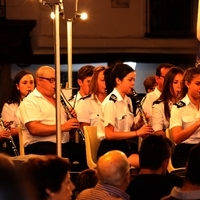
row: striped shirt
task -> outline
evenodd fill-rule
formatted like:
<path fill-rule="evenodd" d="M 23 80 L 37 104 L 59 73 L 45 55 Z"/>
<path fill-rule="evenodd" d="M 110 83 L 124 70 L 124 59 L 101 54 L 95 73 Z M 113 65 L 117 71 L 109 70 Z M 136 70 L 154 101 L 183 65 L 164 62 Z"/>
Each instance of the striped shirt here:
<path fill-rule="evenodd" d="M 123 191 L 119 189 L 118 188 L 107 184 L 97 183 L 97 185 L 93 188 L 87 189 L 83 191 L 77 196 L 76 200 L 111 200 L 129 200 L 130 198 L 128 194 L 127 194 Z"/>

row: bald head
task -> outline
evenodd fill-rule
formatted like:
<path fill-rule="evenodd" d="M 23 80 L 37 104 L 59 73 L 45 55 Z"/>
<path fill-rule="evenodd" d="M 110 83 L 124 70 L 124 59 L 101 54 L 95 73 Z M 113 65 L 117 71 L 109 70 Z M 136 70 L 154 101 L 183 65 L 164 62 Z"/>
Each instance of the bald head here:
<path fill-rule="evenodd" d="M 40 66 L 36 72 L 36 78 L 41 77 L 45 77 L 46 73 L 47 75 L 48 73 L 53 71 L 54 72 L 55 72 L 54 68 L 53 68 L 49 66 L 41 66 L 41 68 Z"/>
<path fill-rule="evenodd" d="M 100 182 L 118 187 L 120 187 L 124 182 L 129 172 L 129 164 L 126 156 L 123 152 L 115 150 L 108 152 L 99 158 L 98 162 L 97 163 L 97 171 L 98 177 Z"/>

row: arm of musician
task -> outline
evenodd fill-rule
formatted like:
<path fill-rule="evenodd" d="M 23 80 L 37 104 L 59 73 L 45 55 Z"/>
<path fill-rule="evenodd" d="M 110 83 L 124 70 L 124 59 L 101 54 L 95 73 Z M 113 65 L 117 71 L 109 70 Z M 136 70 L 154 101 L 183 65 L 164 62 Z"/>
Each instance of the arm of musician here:
<path fill-rule="evenodd" d="M 132 130 L 137 130 L 141 128 L 145 123 L 142 116 L 139 114 L 140 116 L 138 121 L 137 122 L 136 124 L 134 121 L 132 128 Z M 147 123 L 149 120 L 149 118 L 145 112 L 145 116 Z"/>
<path fill-rule="evenodd" d="M 184 129 L 180 126 L 176 126 L 171 129 L 171 133 L 175 143 L 178 144 L 189 138 L 200 126 L 200 120 L 199 120 L 190 126 Z"/>
<path fill-rule="evenodd" d="M 31 134 L 37 136 L 47 136 L 56 134 L 56 125 L 49 125 L 43 124 L 38 121 L 33 121 L 25 124 L 27 128 L 30 133 Z M 79 128 L 80 126 L 80 124 L 77 119 L 73 118 L 71 119 L 70 119 L 63 124 L 61 126 L 61 131 L 69 131 L 74 128 Z"/>
<path fill-rule="evenodd" d="M 154 106 L 153 104 L 152 112 L 152 116 L 151 120 L 152 119 L 151 123 L 152 127 L 156 134 L 161 135 L 166 136 L 165 132 L 163 131 L 166 127 L 166 125 L 168 121 L 164 116 L 164 109 L 163 111 L 164 107 L 163 108 L 161 104 L 155 104 Z"/>
<path fill-rule="evenodd" d="M 189 126 L 183 128 L 182 125 L 183 124 L 182 117 L 183 119 L 182 113 L 178 107 L 173 106 L 171 110 L 170 124 L 170 128 L 173 139 L 176 144 L 178 144 L 189 138 L 200 126 L 200 120 L 199 120 L 195 122 Z"/>
<path fill-rule="evenodd" d="M 114 126 L 110 124 L 105 127 L 105 136 L 107 140 L 120 140 L 132 138 L 138 136 L 142 136 L 147 135 L 151 133 L 152 133 L 152 129 L 150 125 L 143 125 L 139 130 L 135 131 L 122 132 L 114 131 Z"/>

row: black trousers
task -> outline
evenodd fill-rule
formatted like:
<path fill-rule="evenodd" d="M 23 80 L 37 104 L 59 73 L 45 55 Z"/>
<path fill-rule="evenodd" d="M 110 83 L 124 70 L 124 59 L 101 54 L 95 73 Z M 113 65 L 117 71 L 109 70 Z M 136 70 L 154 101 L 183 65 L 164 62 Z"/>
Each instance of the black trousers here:
<path fill-rule="evenodd" d="M 97 154 L 97 158 L 98 158 L 109 151 L 114 150 L 118 150 L 124 152 L 128 158 L 131 154 L 136 153 L 138 153 L 137 148 L 137 144 L 128 140 L 107 140 L 105 139 L 101 141 Z"/>
<path fill-rule="evenodd" d="M 69 159 L 72 164 L 74 162 L 72 161 L 77 161 L 80 163 L 79 166 L 79 170 L 83 170 L 87 168 L 88 168 L 86 162 L 86 156 L 85 145 L 83 144 L 76 143 L 72 142 L 68 142 L 63 144 L 62 145 L 62 157 L 67 158 Z M 25 146 L 25 154 L 29 154 L 46 155 L 56 155 L 57 153 L 57 144 L 52 142 L 39 142 L 28 145 L 26 148 Z"/>
<path fill-rule="evenodd" d="M 192 144 L 180 143 L 182 144 L 178 144 L 175 146 L 175 150 L 174 153 L 172 157 L 172 161 L 173 167 L 177 168 L 181 167 L 185 167 L 189 156 L 189 153 L 192 147 L 193 147 L 197 144 Z"/>

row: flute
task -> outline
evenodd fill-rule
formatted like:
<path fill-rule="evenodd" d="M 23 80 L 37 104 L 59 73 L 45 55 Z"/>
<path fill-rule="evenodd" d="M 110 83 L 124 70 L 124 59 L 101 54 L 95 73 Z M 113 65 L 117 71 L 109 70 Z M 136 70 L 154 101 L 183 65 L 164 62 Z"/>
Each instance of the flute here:
<path fill-rule="evenodd" d="M 15 155 L 15 156 L 19 156 L 19 154 L 15 144 L 11 135 L 8 139 L 8 140 L 11 145 L 13 151 Z M 4 122 L 2 118 L 0 118 L 0 126 L 5 130 L 9 130 L 9 126 L 14 122 L 12 121 L 11 121 L 6 125 L 5 126 Z"/>
<path fill-rule="evenodd" d="M 73 108 L 69 102 L 67 100 L 64 95 L 62 91 L 61 92 L 61 96 L 60 94 L 61 102 L 62 104 L 65 110 L 65 111 L 70 119 L 75 117 L 71 114 L 71 113 L 68 106 L 67 107 L 67 102 L 69 106 L 73 109 Z M 82 129 L 78 128 L 77 131 L 78 133 L 81 137 L 83 141 L 85 141 L 85 137 L 83 132 Z"/>

